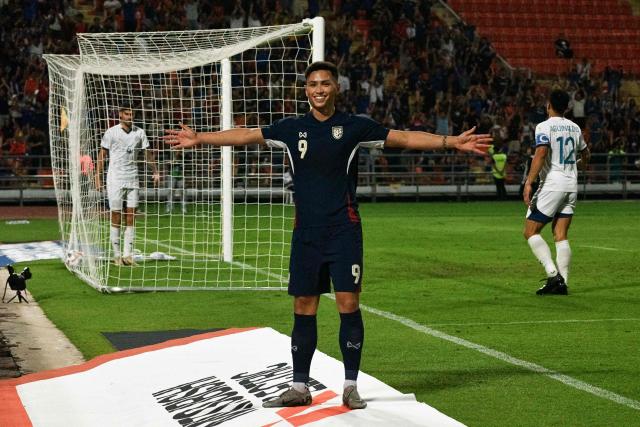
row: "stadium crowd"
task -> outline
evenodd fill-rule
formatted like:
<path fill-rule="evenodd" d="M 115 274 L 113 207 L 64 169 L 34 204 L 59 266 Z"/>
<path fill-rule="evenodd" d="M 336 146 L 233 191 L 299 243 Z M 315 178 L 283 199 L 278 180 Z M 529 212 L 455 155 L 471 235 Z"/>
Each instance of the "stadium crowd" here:
<path fill-rule="evenodd" d="M 497 150 L 507 152 L 511 172 L 529 154 L 536 124 L 545 119 L 545 99 L 551 89 L 560 87 L 571 92 L 572 104 L 568 116 L 580 124 L 594 153 L 609 153 L 601 161 L 621 167 L 634 164 L 640 150 L 640 112 L 634 99 L 620 95 L 623 69 L 606 69 L 602 75 L 594 75 L 587 59 L 567 62 L 568 70 L 560 70 L 555 79 L 535 79 L 528 70 L 509 71 L 499 64 L 490 41 L 477 35 L 474 27 L 460 23 L 448 26 L 432 11 L 435 1 L 387 0 L 232 0 L 217 2 L 193 0 L 93 0 L 93 16 L 84 16 L 76 2 L 69 0 L 0 0 L 0 31 L 2 63 L 0 70 L 0 169 L 16 174 L 35 173 L 34 164 L 16 160 L 16 156 L 45 155 L 49 153 L 47 125 L 48 79 L 43 53 L 77 53 L 76 32 L 155 31 L 256 26 L 291 23 L 320 14 L 327 19 L 326 59 L 339 65 L 341 90 L 340 108 L 354 113 L 367 115 L 392 128 L 422 130 L 442 134 L 457 133 L 472 126 L 478 126 L 478 133 L 493 133 Z M 429 170 L 438 162 L 457 162 L 448 156 L 439 161 L 429 156 L 412 165 L 396 164 L 396 157 L 387 152 L 375 158 L 379 168 L 411 168 L 415 171 Z M 476 159 L 464 166 L 476 170 L 490 170 L 490 165 L 485 159 Z M 518 174 L 511 173 L 512 182 L 519 180 Z"/>

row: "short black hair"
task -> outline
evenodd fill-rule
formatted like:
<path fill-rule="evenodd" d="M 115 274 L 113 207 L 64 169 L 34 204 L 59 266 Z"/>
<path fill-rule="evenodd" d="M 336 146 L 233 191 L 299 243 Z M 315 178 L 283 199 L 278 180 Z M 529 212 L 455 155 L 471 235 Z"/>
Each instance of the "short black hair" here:
<path fill-rule="evenodd" d="M 337 82 L 338 76 L 338 70 L 335 64 L 331 62 L 325 61 L 318 61 L 314 62 L 307 67 L 304 74 L 306 80 L 310 74 L 316 71 L 323 70 L 329 71 L 332 75 L 332 76 Z"/>
<path fill-rule="evenodd" d="M 570 99 L 568 93 L 563 90 L 557 89 L 552 91 L 549 97 L 549 102 L 554 111 L 559 114 L 564 115 L 568 108 Z"/>
<path fill-rule="evenodd" d="M 132 110 L 132 107 L 130 102 L 126 101 L 122 102 L 121 102 L 119 106 L 119 112 L 122 112 L 128 110 Z"/>

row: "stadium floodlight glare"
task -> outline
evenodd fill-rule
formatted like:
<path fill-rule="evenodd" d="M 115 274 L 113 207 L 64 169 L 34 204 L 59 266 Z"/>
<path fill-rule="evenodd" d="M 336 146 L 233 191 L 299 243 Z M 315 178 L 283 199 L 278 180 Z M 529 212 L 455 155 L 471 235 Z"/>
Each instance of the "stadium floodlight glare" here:
<path fill-rule="evenodd" d="M 49 68 L 50 88 L 49 117 L 52 163 L 65 265 L 87 283 L 103 292 L 136 291 L 237 289 L 282 289 L 287 281 L 290 238 L 294 211 L 285 150 L 253 146 L 239 148 L 203 146 L 177 154 L 161 141 L 165 129 L 176 129 L 182 121 L 197 132 L 265 126 L 280 118 L 307 113 L 309 108 L 304 92 L 304 70 L 311 62 L 324 59 L 324 22 L 321 17 L 289 25 L 235 29 L 136 33 L 78 34 L 80 55 L 44 55 Z M 138 158 L 140 198 L 135 227 L 136 267 L 115 265 L 109 239 L 110 220 L 106 192 L 96 190 L 96 162 L 103 133 L 118 122 L 118 108 L 124 104 L 131 106 L 134 114 L 133 124 L 145 130 L 162 176 L 158 187 L 153 184 L 152 171 L 141 152 Z"/>

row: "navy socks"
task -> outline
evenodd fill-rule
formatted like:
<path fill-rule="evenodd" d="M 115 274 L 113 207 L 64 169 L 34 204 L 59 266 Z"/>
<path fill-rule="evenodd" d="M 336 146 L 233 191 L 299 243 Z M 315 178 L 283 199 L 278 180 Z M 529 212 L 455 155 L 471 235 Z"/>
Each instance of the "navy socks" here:
<path fill-rule="evenodd" d="M 357 380 L 361 358 L 364 335 L 364 327 L 360 310 L 350 313 L 340 313 L 341 322 L 339 336 L 339 342 L 343 357 L 345 372 L 345 380 Z"/>
<path fill-rule="evenodd" d="M 293 382 L 307 383 L 309 379 L 310 366 L 317 344 L 317 326 L 316 315 L 302 315 L 294 313 L 294 325 L 291 338 L 291 347 L 293 363 Z"/>

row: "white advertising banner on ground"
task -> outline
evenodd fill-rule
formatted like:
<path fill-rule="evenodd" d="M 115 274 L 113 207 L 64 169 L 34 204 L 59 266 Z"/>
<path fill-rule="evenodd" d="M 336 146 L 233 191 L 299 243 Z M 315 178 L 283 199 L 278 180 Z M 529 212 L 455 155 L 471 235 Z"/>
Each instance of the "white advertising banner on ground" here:
<path fill-rule="evenodd" d="M 9 264 L 39 260 L 62 258 L 62 243 L 58 241 L 45 241 L 38 242 L 11 244 L 4 244 L 0 245 L 0 267 Z"/>
<path fill-rule="evenodd" d="M 341 402 L 343 363 L 317 351 L 314 356 L 310 383 L 313 399 L 312 405 L 303 407 L 267 409 L 262 408 L 262 402 L 279 394 L 287 388 L 292 376 L 290 361 L 290 338 L 269 328 L 253 329 L 229 329 L 101 356 L 83 364 L 0 382 L 0 400 L 4 403 L 0 415 L 0 425 L 61 427 L 136 426 L 170 427 L 253 426 L 462 426 L 459 422 L 416 400 L 414 396 L 403 394 L 369 375 L 361 373 L 358 380 L 359 391 L 368 404 L 365 410 L 348 410 Z"/>

